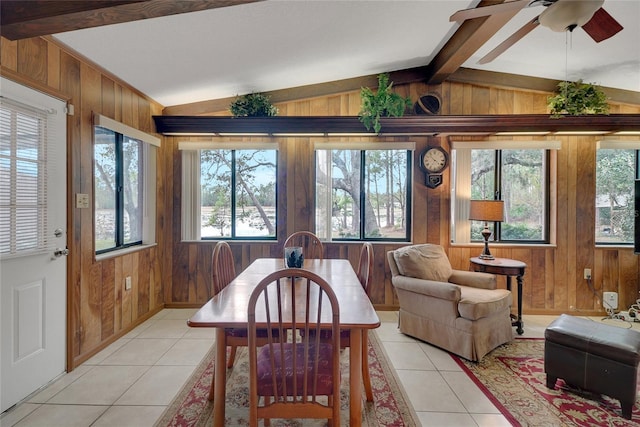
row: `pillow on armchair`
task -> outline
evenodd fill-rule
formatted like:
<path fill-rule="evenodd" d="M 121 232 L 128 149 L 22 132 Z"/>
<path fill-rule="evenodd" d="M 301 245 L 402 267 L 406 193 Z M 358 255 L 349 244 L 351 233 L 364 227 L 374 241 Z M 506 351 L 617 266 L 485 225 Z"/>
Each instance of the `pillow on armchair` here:
<path fill-rule="evenodd" d="M 408 246 L 395 250 L 393 254 L 400 274 L 404 276 L 435 281 L 447 282 L 452 273 L 452 268 L 447 256 L 442 246 L 430 244 L 415 245 Z"/>

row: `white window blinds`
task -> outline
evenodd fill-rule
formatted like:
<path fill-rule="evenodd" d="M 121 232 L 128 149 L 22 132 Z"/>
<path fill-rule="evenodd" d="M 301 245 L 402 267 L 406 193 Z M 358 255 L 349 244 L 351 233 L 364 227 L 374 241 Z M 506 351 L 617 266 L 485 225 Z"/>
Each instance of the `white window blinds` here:
<path fill-rule="evenodd" d="M 31 254 L 53 250 L 54 241 L 47 233 L 47 161 L 53 159 L 55 152 L 49 139 L 51 123 L 49 116 L 57 112 L 40 109 L 0 96 L 0 256 L 7 257 Z"/>

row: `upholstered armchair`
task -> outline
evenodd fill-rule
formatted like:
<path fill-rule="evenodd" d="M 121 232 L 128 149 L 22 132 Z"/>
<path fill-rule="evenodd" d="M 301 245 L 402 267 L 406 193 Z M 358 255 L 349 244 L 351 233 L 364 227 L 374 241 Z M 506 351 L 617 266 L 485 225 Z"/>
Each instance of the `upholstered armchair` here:
<path fill-rule="evenodd" d="M 511 325 L 510 312 L 512 301 L 511 293 L 505 289 L 497 289 L 495 276 L 491 274 L 453 269 L 443 248 L 439 245 L 424 244 L 409 246 L 386 252 L 392 275 L 392 283 L 397 293 L 400 306 L 399 315 L 399 326 L 401 332 L 434 345 L 472 361 L 480 361 L 482 357 L 496 347 L 513 339 L 513 330 Z"/>

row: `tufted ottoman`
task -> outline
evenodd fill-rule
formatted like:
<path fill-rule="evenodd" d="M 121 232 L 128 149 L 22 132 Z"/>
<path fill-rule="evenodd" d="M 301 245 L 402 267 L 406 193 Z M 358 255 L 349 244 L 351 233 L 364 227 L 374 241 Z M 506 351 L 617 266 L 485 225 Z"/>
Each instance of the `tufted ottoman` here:
<path fill-rule="evenodd" d="M 638 367 L 640 360 L 640 332 L 608 325 L 577 317 L 563 314 L 545 329 L 545 353 L 544 362 L 547 387 L 553 389 L 558 378 L 564 379 L 566 383 L 590 391 L 607 395 L 620 401 L 623 417 L 631 420 L 633 407 L 636 399 Z"/>

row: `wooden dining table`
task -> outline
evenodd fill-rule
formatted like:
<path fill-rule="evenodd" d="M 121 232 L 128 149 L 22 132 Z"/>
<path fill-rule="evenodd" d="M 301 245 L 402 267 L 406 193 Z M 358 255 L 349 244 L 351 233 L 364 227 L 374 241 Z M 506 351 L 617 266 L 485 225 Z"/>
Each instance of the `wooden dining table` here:
<path fill-rule="evenodd" d="M 305 259 L 302 268 L 316 273 L 330 284 L 338 299 L 340 311 L 340 329 L 350 330 L 349 370 L 350 374 L 349 384 L 350 390 L 350 426 L 360 426 L 362 422 L 362 349 L 363 336 L 368 330 L 380 327 L 380 321 L 373 306 L 348 260 L 340 259 Z M 226 287 L 203 306 L 187 321 L 190 327 L 216 327 L 216 335 L 214 415 L 214 426 L 223 427 L 225 420 L 226 372 L 226 363 L 218 363 L 226 360 L 226 339 L 225 328 L 246 328 L 248 324 L 248 300 L 253 290 L 264 277 L 273 272 L 285 267 L 283 258 L 259 258 L 252 263 Z"/>

